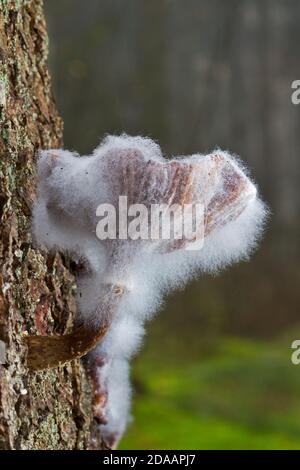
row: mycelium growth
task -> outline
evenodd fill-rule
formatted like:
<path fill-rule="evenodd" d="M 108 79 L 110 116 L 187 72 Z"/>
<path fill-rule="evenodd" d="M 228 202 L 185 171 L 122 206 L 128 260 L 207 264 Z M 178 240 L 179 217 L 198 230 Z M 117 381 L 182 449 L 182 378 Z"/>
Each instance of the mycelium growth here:
<path fill-rule="evenodd" d="M 33 214 L 33 233 L 38 244 L 52 250 L 67 252 L 82 268 L 78 273 L 77 288 L 78 327 L 70 335 L 55 337 L 28 337 L 28 363 L 33 370 L 53 367 L 89 352 L 85 364 L 92 380 L 94 394 L 93 413 L 109 446 L 115 445 L 125 429 L 130 399 L 130 388 L 128 376 L 128 360 L 142 342 L 144 320 L 154 314 L 161 302 L 164 292 L 183 285 L 193 276 L 205 271 L 214 272 L 238 260 L 247 258 L 255 246 L 261 234 L 266 213 L 264 206 L 258 197 L 256 188 L 237 159 L 227 153 L 218 150 L 208 155 L 199 154 L 167 160 L 162 155 L 159 146 L 149 138 L 122 136 L 108 136 L 95 150 L 91 156 L 82 156 L 60 149 L 42 151 L 38 161 L 38 197 Z M 97 208 L 102 204 L 110 204 L 118 210 L 119 196 L 127 196 L 128 205 L 139 204 L 149 209 L 154 203 L 167 207 L 200 204 L 203 208 L 203 224 L 201 228 L 203 243 L 199 249 L 192 249 L 197 237 L 159 239 L 97 238 Z"/>

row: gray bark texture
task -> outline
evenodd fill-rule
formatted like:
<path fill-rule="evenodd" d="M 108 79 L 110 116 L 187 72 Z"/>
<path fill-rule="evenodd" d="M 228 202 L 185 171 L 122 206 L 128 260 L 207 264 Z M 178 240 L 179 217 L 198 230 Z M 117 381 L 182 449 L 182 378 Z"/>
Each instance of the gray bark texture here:
<path fill-rule="evenodd" d="M 30 233 L 31 207 L 35 197 L 35 157 L 38 149 L 62 146 L 62 124 L 53 99 L 49 74 L 47 67 L 48 43 L 42 0 L 0 0 L 0 220 L 0 449 L 90 449 L 91 420 L 90 415 L 90 388 L 80 361 L 75 361 L 64 367 L 39 373 L 29 373 L 26 367 L 26 349 L 24 345 L 24 334 L 64 334 L 71 329 L 75 306 L 73 293 L 75 288 L 74 278 L 69 269 L 69 261 L 60 255 L 49 255 L 34 248 Z M 101 448 L 101 438 L 93 441 L 93 448 Z M 94 439 L 96 430 L 92 430 Z"/>

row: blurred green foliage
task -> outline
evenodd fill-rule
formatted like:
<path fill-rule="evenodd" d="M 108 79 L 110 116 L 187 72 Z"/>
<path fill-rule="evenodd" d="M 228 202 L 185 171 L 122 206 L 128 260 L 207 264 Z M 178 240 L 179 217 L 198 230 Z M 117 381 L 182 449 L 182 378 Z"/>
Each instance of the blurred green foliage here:
<path fill-rule="evenodd" d="M 291 343 L 297 333 L 295 331 L 279 341 L 261 342 L 232 337 L 226 337 L 217 341 L 211 352 L 205 351 L 201 357 L 190 357 L 183 344 L 179 348 L 171 347 L 154 347 L 157 339 L 153 334 L 147 344 L 146 349 L 136 361 L 133 373 L 135 388 L 133 408 L 134 419 L 120 445 L 120 449 L 300 449 L 300 369 L 291 363 Z"/>

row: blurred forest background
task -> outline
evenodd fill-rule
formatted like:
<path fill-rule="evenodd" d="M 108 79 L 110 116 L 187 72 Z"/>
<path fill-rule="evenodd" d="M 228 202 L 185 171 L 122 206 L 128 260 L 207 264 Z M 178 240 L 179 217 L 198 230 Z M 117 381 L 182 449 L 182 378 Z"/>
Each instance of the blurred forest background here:
<path fill-rule="evenodd" d="M 300 337 L 300 252 L 299 248 L 300 164 L 300 107 L 291 103 L 291 83 L 300 77 L 300 4 L 298 0 L 119 0 L 65 0 L 55 1 L 45 0 L 50 42 L 50 64 L 58 106 L 65 122 L 65 147 L 89 154 L 105 133 L 145 134 L 159 141 L 166 155 L 209 152 L 217 146 L 240 155 L 247 163 L 272 211 L 272 216 L 262 245 L 250 262 L 235 266 L 216 277 L 205 276 L 169 298 L 164 311 L 149 325 L 145 344 L 133 367 L 134 391 L 133 420 L 121 444 L 121 448 L 139 449 L 240 449 L 300 448 L 300 368 L 291 364 L 291 342 Z"/>

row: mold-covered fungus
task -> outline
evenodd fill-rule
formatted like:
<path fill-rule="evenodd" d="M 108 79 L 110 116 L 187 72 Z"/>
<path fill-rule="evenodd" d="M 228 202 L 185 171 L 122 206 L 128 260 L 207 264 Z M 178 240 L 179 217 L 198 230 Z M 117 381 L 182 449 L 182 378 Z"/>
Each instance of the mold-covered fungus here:
<path fill-rule="evenodd" d="M 81 266 L 77 278 L 77 325 L 73 333 L 63 336 L 32 336 L 28 338 L 28 366 L 35 370 L 54 367 L 86 354 L 85 363 L 93 384 L 93 413 L 101 428 L 102 435 L 109 446 L 114 446 L 126 427 L 130 397 L 130 388 L 128 378 L 128 359 L 137 350 L 143 335 L 143 322 L 159 308 L 164 292 L 182 285 L 193 276 L 205 271 L 214 272 L 238 260 L 247 258 L 256 245 L 262 230 L 266 212 L 263 204 L 257 196 L 257 190 L 238 160 L 227 153 L 218 150 L 208 155 L 198 154 L 166 160 L 162 155 L 159 146 L 150 139 L 124 135 L 107 137 L 95 150 L 91 156 L 80 156 L 61 149 L 42 151 L 38 161 L 38 195 L 33 214 L 33 232 L 37 243 L 49 249 L 66 252 Z M 162 204 L 167 208 L 174 205 L 199 204 L 203 207 L 202 248 L 192 249 L 197 237 L 147 239 L 111 238 L 99 239 L 96 232 L 98 222 L 97 209 L 101 204 L 110 204 L 118 210 L 119 196 L 126 196 L 128 205 L 141 204 L 147 208 L 154 204 Z"/>

